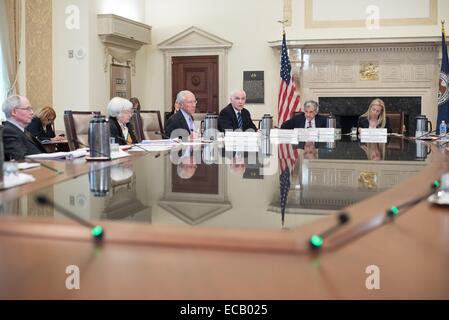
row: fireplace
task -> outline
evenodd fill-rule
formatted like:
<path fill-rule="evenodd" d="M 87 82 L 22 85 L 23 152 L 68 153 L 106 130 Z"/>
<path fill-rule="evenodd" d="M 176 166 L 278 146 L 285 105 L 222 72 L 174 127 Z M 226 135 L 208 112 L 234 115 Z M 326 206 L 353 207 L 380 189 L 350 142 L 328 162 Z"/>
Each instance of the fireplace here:
<path fill-rule="evenodd" d="M 413 135 L 415 131 L 415 117 L 421 114 L 421 97 L 383 97 L 319 97 L 318 99 L 320 106 L 320 113 L 332 113 L 336 118 L 338 126 L 342 128 L 342 133 L 349 133 L 352 127 L 356 127 L 359 116 L 366 112 L 371 101 L 376 98 L 379 98 L 383 100 L 385 104 L 387 112 L 404 112 L 405 135 Z"/>

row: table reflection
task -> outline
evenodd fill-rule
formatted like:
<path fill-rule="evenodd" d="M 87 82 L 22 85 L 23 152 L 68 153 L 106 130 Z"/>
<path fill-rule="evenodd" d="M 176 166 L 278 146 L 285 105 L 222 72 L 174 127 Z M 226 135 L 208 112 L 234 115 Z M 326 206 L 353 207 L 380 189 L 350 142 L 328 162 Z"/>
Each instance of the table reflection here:
<path fill-rule="evenodd" d="M 241 148 L 227 148 L 221 143 L 213 143 L 183 146 L 157 157 L 149 155 L 132 159 L 120 165 L 108 167 L 109 163 L 92 163 L 88 174 L 55 185 L 44 192 L 57 203 L 83 218 L 90 220 L 124 220 L 142 223 L 189 225 L 215 227 L 261 229 L 279 229 L 281 225 L 281 212 L 285 211 L 285 226 L 292 228 L 332 213 L 400 183 L 423 168 L 430 155 L 428 145 L 400 139 L 391 139 L 385 144 L 363 144 L 348 138 L 331 143 L 306 142 L 295 145 L 266 143 L 270 140 L 260 140 L 259 145 Z M 36 205 L 31 203 L 36 193 L 1 205 L 0 211 L 4 215 L 15 213 L 26 216 L 28 208 Z M 59 213 L 52 211 L 44 214 L 49 217 L 62 218 Z"/>

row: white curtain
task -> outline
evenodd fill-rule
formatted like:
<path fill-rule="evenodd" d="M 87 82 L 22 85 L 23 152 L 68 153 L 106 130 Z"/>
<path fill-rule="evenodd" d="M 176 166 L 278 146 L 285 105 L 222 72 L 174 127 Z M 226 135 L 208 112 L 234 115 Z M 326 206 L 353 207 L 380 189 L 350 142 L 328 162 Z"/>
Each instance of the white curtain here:
<path fill-rule="evenodd" d="M 22 7 L 21 4 L 21 0 L 0 0 L 0 99 L 3 102 L 5 96 L 17 93 L 18 91 L 17 79 L 18 77 L 20 44 L 21 16 Z M 0 117 L 4 117 L 3 112 Z"/>
<path fill-rule="evenodd" d="M 7 41 L 4 37 L 5 33 L 0 31 L 0 106 L 7 97 L 8 90 L 10 86 L 7 68 L 6 65 L 6 60 L 4 59 L 5 55 L 4 56 L 3 52 L 5 48 L 4 42 Z M 0 29 L 3 30 L 7 28 L 6 9 L 4 0 L 0 0 Z M 5 117 L 3 112 L 0 107 L 0 121 L 4 121 Z"/>

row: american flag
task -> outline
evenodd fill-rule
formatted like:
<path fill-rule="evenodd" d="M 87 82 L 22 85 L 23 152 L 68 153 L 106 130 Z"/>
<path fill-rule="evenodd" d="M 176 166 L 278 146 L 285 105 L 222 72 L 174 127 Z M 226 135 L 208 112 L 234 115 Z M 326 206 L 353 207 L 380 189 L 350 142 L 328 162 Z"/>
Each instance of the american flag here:
<path fill-rule="evenodd" d="M 279 163 L 281 171 L 280 178 L 280 198 L 281 216 L 282 226 L 284 226 L 285 216 L 285 212 L 290 185 L 290 176 L 294 171 L 295 164 L 299 154 L 297 149 L 293 149 L 291 144 L 280 144 L 279 146 L 278 153 Z"/>
<path fill-rule="evenodd" d="M 438 104 L 437 128 L 437 132 L 439 135 L 439 126 L 443 120 L 448 124 L 449 122 L 449 62 L 446 42 L 445 41 L 445 33 L 443 28 L 442 35 L 442 59 L 440 75 L 439 81 Z"/>
<path fill-rule="evenodd" d="M 280 127 L 285 121 L 289 119 L 291 115 L 295 112 L 299 111 L 300 107 L 299 101 L 299 97 L 296 93 L 296 87 L 292 78 L 291 73 L 291 66 L 288 54 L 288 50 L 286 42 L 286 36 L 284 31 L 283 36 L 281 55 L 281 64 L 280 73 L 281 81 L 279 94 L 278 101 L 278 126 Z"/>

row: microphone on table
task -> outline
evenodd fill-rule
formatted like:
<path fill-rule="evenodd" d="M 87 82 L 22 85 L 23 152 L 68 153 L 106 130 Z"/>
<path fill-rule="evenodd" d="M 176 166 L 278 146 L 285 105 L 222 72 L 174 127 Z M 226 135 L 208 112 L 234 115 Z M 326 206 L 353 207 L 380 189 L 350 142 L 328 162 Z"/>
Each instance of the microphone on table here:
<path fill-rule="evenodd" d="M 37 161 L 31 158 L 26 157 L 26 160 L 30 161 L 30 162 L 38 164 L 43 167 L 54 172 L 58 175 L 63 173 L 64 172 L 57 169 L 43 163 L 39 161 Z"/>
<path fill-rule="evenodd" d="M 428 136 L 434 133 L 436 133 L 437 130 L 433 130 L 433 131 L 428 132 L 420 136 L 416 137 L 415 136 L 415 140 L 417 140 Z"/>
<path fill-rule="evenodd" d="M 318 250 L 322 247 L 324 243 L 324 239 L 326 238 L 344 225 L 350 220 L 350 216 L 345 212 L 340 212 L 337 217 L 338 221 L 337 220 L 337 224 L 325 231 L 318 235 L 315 234 L 310 237 L 308 241 L 310 246 L 311 250 L 317 251 Z"/>
<path fill-rule="evenodd" d="M 171 137 L 164 133 L 159 131 L 157 131 L 153 133 L 156 133 L 154 134 L 160 135 L 165 139 L 170 139 L 174 141 L 174 142 L 178 142 L 179 144 L 179 141 L 175 139 L 177 139 L 182 140 L 182 136 L 178 136 L 177 138 L 173 139 Z"/>
<path fill-rule="evenodd" d="M 423 200 L 427 198 L 439 188 L 440 188 L 441 184 L 440 180 L 435 180 L 431 185 L 431 191 L 430 191 L 423 195 L 415 198 L 411 200 L 397 206 L 393 206 L 389 208 L 386 212 L 386 217 L 392 219 L 393 219 L 398 216 L 404 210 L 410 208 L 414 206 Z"/>
<path fill-rule="evenodd" d="M 132 144 L 131 146 L 138 148 L 146 152 L 147 153 L 152 153 L 152 152 L 136 144 Z M 116 138 L 121 141 L 126 143 L 127 145 L 127 140 L 121 137 L 117 137 L 119 136 L 115 137 Z"/>
<path fill-rule="evenodd" d="M 55 209 L 61 213 L 65 216 L 90 229 L 93 237 L 96 241 L 101 242 L 103 239 L 105 234 L 104 230 L 101 226 L 97 226 L 92 224 L 84 219 L 78 216 L 61 206 L 55 203 L 46 196 L 44 195 L 38 195 L 35 199 L 36 203 L 41 205 L 48 206 Z"/>

